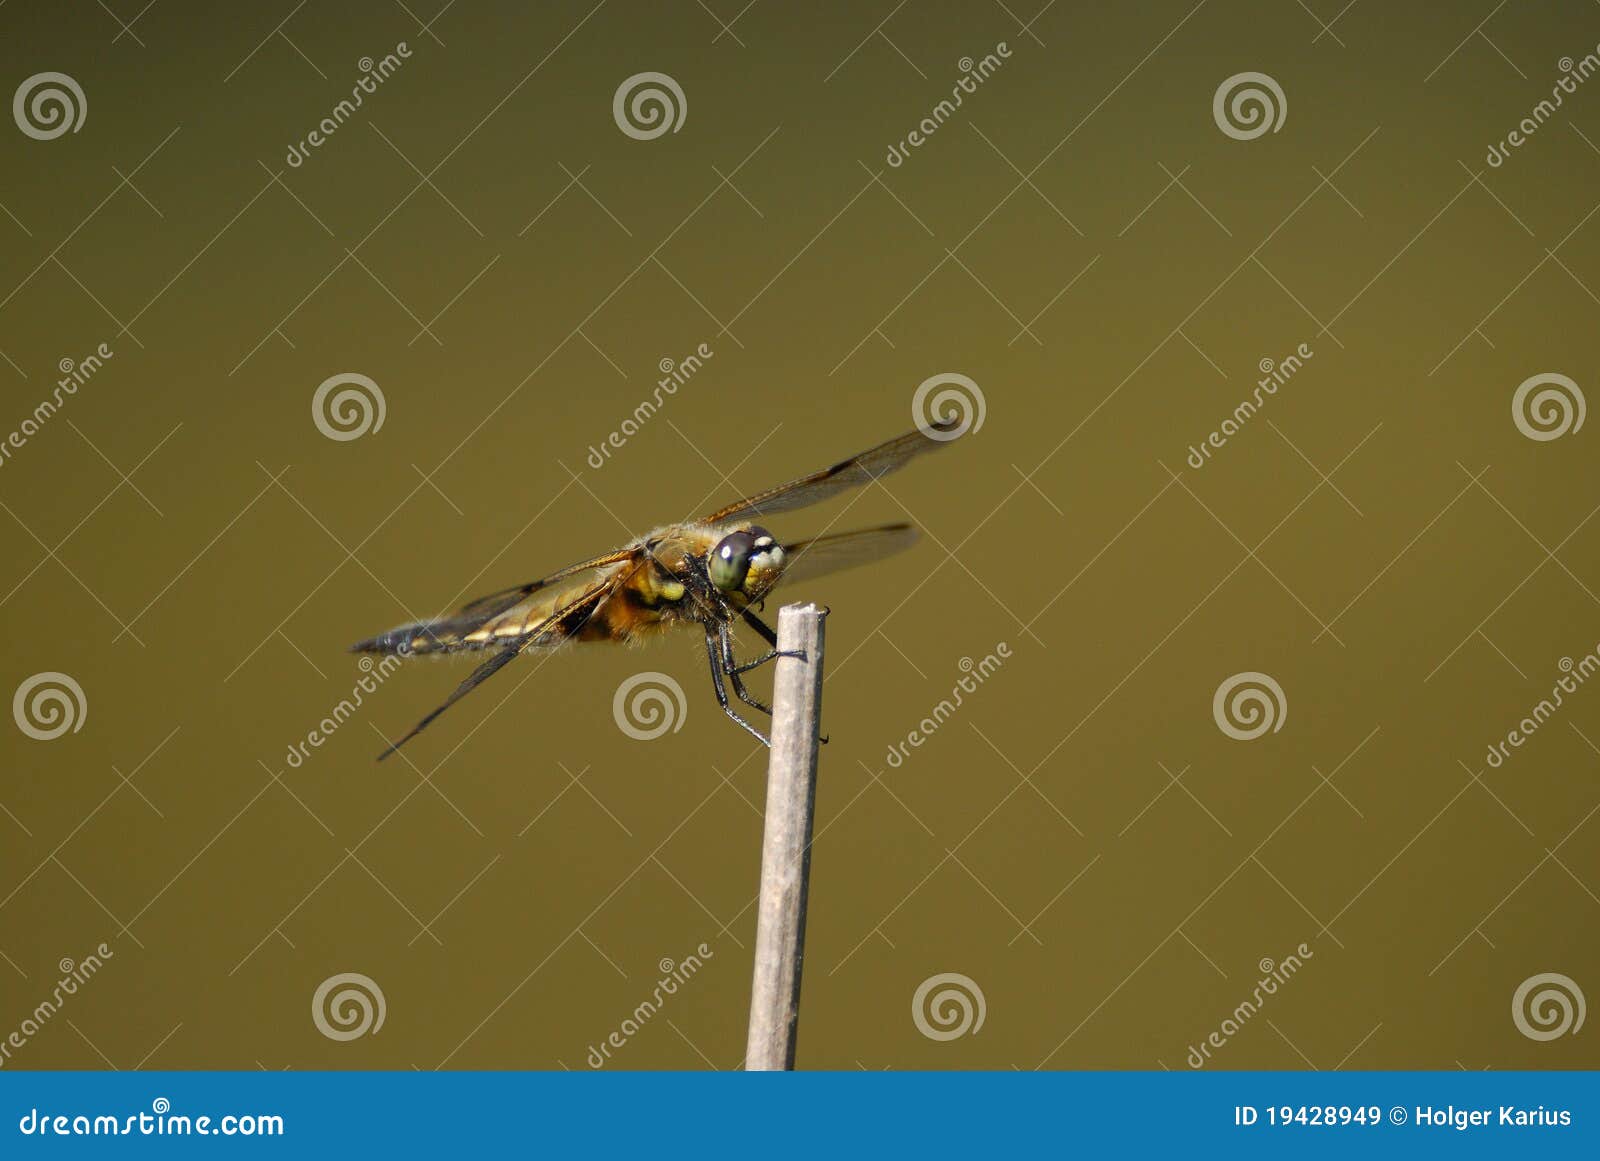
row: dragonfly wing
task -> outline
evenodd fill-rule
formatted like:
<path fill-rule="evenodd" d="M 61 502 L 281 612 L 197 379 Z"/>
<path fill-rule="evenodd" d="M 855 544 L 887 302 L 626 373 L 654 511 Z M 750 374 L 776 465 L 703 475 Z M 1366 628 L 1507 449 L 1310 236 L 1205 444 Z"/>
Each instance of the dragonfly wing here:
<path fill-rule="evenodd" d="M 487 614 L 507 608 L 521 599 L 558 581 L 573 577 L 578 574 L 627 560 L 635 555 L 636 549 L 631 546 L 613 550 L 600 556 L 568 566 L 545 577 L 476 599 L 459 610 L 463 615 L 481 610 Z"/>
<path fill-rule="evenodd" d="M 511 647 L 501 649 L 480 665 L 452 692 L 445 702 L 427 714 L 409 731 L 399 739 L 389 744 L 378 756 L 379 761 L 384 760 L 421 732 L 447 709 L 517 656 L 520 650 Z"/>
<path fill-rule="evenodd" d="M 822 536 L 785 545 L 784 549 L 787 560 L 780 581 L 783 585 L 810 580 L 842 570 L 877 561 L 911 548 L 920 538 L 920 532 L 913 526 L 902 522 L 881 527 Z"/>
<path fill-rule="evenodd" d="M 500 627 L 517 617 L 525 627 L 537 623 L 539 611 L 554 611 L 572 591 L 585 591 L 618 573 L 620 566 L 636 557 L 636 550 L 628 547 L 585 561 L 539 579 L 478 598 L 452 614 L 430 620 L 408 623 L 350 646 L 350 652 L 394 654 L 445 653 L 480 647 L 506 635 L 494 633 L 471 641 L 481 630 L 490 625 Z"/>
<path fill-rule="evenodd" d="M 557 643 L 575 634 L 612 596 L 626 572 L 619 569 L 613 576 L 552 609 L 536 623 L 528 624 L 517 637 L 497 646 L 491 656 L 462 681 L 443 703 L 425 716 L 408 732 L 378 755 L 378 760 L 383 760 L 421 732 L 446 710 L 528 648 Z"/>
<path fill-rule="evenodd" d="M 719 525 L 810 506 L 894 472 L 919 455 L 942 447 L 953 441 L 961 421 L 953 420 L 929 426 L 930 435 L 919 428 L 824 469 L 747 498 L 705 517 L 701 523 Z"/>

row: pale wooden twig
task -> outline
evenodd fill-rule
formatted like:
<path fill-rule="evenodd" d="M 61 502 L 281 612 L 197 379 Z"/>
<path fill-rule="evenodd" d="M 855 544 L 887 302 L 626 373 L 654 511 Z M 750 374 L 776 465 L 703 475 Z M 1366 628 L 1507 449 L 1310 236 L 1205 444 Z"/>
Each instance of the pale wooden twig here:
<path fill-rule="evenodd" d="M 779 656 L 776 666 L 753 983 L 746 1060 L 747 1071 L 793 1069 L 801 979 L 821 709 L 825 608 L 796 604 L 779 610 L 777 649 L 782 653 L 800 652 L 805 656 Z"/>

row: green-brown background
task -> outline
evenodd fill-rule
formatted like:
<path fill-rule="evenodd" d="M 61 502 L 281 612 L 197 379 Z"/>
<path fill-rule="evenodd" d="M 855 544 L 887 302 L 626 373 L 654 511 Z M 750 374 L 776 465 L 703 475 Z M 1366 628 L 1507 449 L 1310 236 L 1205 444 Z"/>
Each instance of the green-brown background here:
<path fill-rule="evenodd" d="M 1499 770 L 1483 756 L 1600 637 L 1597 425 L 1538 443 L 1512 425 L 1510 395 L 1530 374 L 1565 372 L 1598 403 L 1600 81 L 1591 81 L 1498 170 L 1484 156 L 1600 37 L 1593 3 L 1144 3 L 669 4 L 277 3 L 232 13 L 190 0 L 12 1 L 0 9 L 4 93 L 41 70 L 70 73 L 89 103 L 82 130 L 47 143 L 0 131 L 0 373 L 9 432 L 49 393 L 57 363 L 110 343 L 109 364 L 0 470 L 5 695 L 37 671 L 70 673 L 88 699 L 82 730 L 48 743 L 0 732 L 0 1033 L 12 1030 L 54 986 L 57 962 L 107 941 L 115 956 L 8 1067 L 586 1067 L 585 1057 L 653 991 L 660 961 L 709 945 L 708 967 L 614 1057 L 615 1067 L 734 1067 L 743 1056 L 763 755 L 715 710 L 693 635 L 636 650 L 587 649 L 507 671 L 390 763 L 371 759 L 467 671 L 453 662 L 408 665 L 298 770 L 284 759 L 359 677 L 349 641 L 542 571 L 908 429 L 915 386 L 940 371 L 971 375 L 988 404 L 981 432 L 861 497 L 839 526 L 911 516 L 931 534 L 914 554 L 798 592 L 833 607 L 800 1055 L 802 1067 L 1174 1067 L 1253 990 L 1260 960 L 1311 948 L 1300 975 L 1214 1057 L 1218 1067 L 1595 1067 L 1597 1027 L 1541 1044 L 1516 1031 L 1509 1001 L 1524 978 L 1559 971 L 1600 997 L 1600 688 L 1585 688 Z M 312 992 L 339 971 L 371 975 L 388 1003 L 381 1033 L 337 1044 L 313 1026 Z M 617 684 L 646 668 L 672 674 L 689 699 L 680 731 L 640 743 L 612 722 Z M 312 391 L 346 370 L 372 376 L 388 402 L 382 431 L 335 443 L 312 425 Z M 680 132 L 636 142 L 612 122 L 613 91 L 638 71 L 670 73 L 688 99 Z M 1273 675 L 1288 700 L 1281 732 L 1235 742 L 1211 718 L 1217 684 L 1252 669 Z M 971 976 L 987 1002 L 982 1031 L 940 1044 L 917 1032 L 911 995 L 936 972 Z M 1237 142 L 1212 121 L 1216 86 L 1251 69 L 1277 79 L 1289 106 L 1280 131 Z M 601 471 L 584 457 L 651 392 L 657 364 L 705 341 L 716 355 Z M 1203 470 L 1183 461 L 1275 360 L 1306 341 L 1315 357 Z M 929 743 L 891 770 L 885 754 L 1000 640 L 1014 656 Z M 285 154 L 399 40 L 413 56 L 303 167 Z M 1002 40 L 1012 56 L 901 168 L 884 159 L 961 75 Z M 783 519 L 786 536 L 825 526 L 839 505 Z"/>

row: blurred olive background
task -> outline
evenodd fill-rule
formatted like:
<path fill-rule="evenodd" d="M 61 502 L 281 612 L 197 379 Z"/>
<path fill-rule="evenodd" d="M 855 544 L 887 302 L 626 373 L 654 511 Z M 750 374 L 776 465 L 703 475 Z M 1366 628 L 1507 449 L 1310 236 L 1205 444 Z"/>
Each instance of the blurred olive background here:
<path fill-rule="evenodd" d="M 1590 3 L 1052 3 L 275 3 L 247 13 L 184 0 L 58 5 L 16 0 L 0 10 L 4 91 L 46 70 L 70 75 L 88 103 L 80 130 L 46 141 L 0 131 L 0 429 L 17 431 L 72 361 L 106 343 L 114 356 L 0 467 L 5 689 L 60 671 L 84 690 L 80 728 L 49 742 L 0 731 L 0 1033 L 10 1033 L 100 941 L 114 955 L 6 1067 L 578 1068 L 702 942 L 705 966 L 610 1057 L 609 1068 L 733 1068 L 743 1057 L 765 755 L 716 710 L 695 636 L 518 662 L 385 764 L 372 758 L 470 672 L 458 661 L 408 662 L 298 767 L 287 756 L 361 680 L 350 641 L 534 576 L 908 430 L 916 386 L 941 372 L 971 376 L 987 408 L 981 431 L 861 496 L 771 522 L 781 536 L 912 518 L 929 533 L 916 552 L 792 592 L 833 608 L 799 1061 L 803 1068 L 1177 1068 L 1300 943 L 1312 953 L 1208 1067 L 1596 1067 L 1595 1024 L 1543 1043 L 1520 1033 L 1509 1008 L 1522 981 L 1553 972 L 1600 996 L 1600 684 L 1582 687 L 1498 769 L 1485 756 L 1600 639 L 1596 422 L 1544 442 L 1519 432 L 1510 401 L 1528 376 L 1561 372 L 1598 400 L 1600 81 L 1588 81 L 1496 169 L 1486 156 L 1600 39 L 1600 12 Z M 343 1042 L 319 1033 L 310 1009 L 322 981 L 353 971 L 382 989 L 382 1030 Z M 637 72 L 667 73 L 685 94 L 679 130 L 637 141 L 613 121 L 613 94 Z M 1217 686 L 1239 672 L 1268 673 L 1285 693 L 1277 731 L 1240 742 L 1212 718 Z M 635 741 L 612 718 L 618 685 L 650 669 L 682 684 L 686 709 L 665 737 Z M 1238 141 L 1213 120 L 1217 87 L 1239 72 L 1268 73 L 1286 98 L 1279 130 Z M 317 385 L 346 371 L 371 377 L 386 402 L 382 428 L 334 441 L 312 419 Z M 984 997 L 982 1027 L 939 1041 L 912 1017 L 919 984 L 947 972 Z M 1202 468 L 1185 460 L 1299 343 L 1314 354 Z M 587 458 L 700 343 L 714 354 L 599 470 Z M 1012 656 L 898 767 L 887 756 L 1002 641 Z M 297 167 L 287 155 L 401 41 L 411 56 Z M 898 167 L 887 155 L 1001 41 L 1011 55 Z"/>

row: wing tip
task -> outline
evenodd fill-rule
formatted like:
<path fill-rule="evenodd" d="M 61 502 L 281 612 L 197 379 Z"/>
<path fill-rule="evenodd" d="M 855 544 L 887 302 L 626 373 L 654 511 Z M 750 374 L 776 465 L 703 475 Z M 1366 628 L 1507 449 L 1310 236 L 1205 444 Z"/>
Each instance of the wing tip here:
<path fill-rule="evenodd" d="M 401 748 L 424 730 L 444 707 L 440 707 L 438 711 L 431 713 L 404 735 L 398 739 L 387 744 L 383 750 L 376 755 L 375 762 L 381 762 L 398 752 Z"/>

